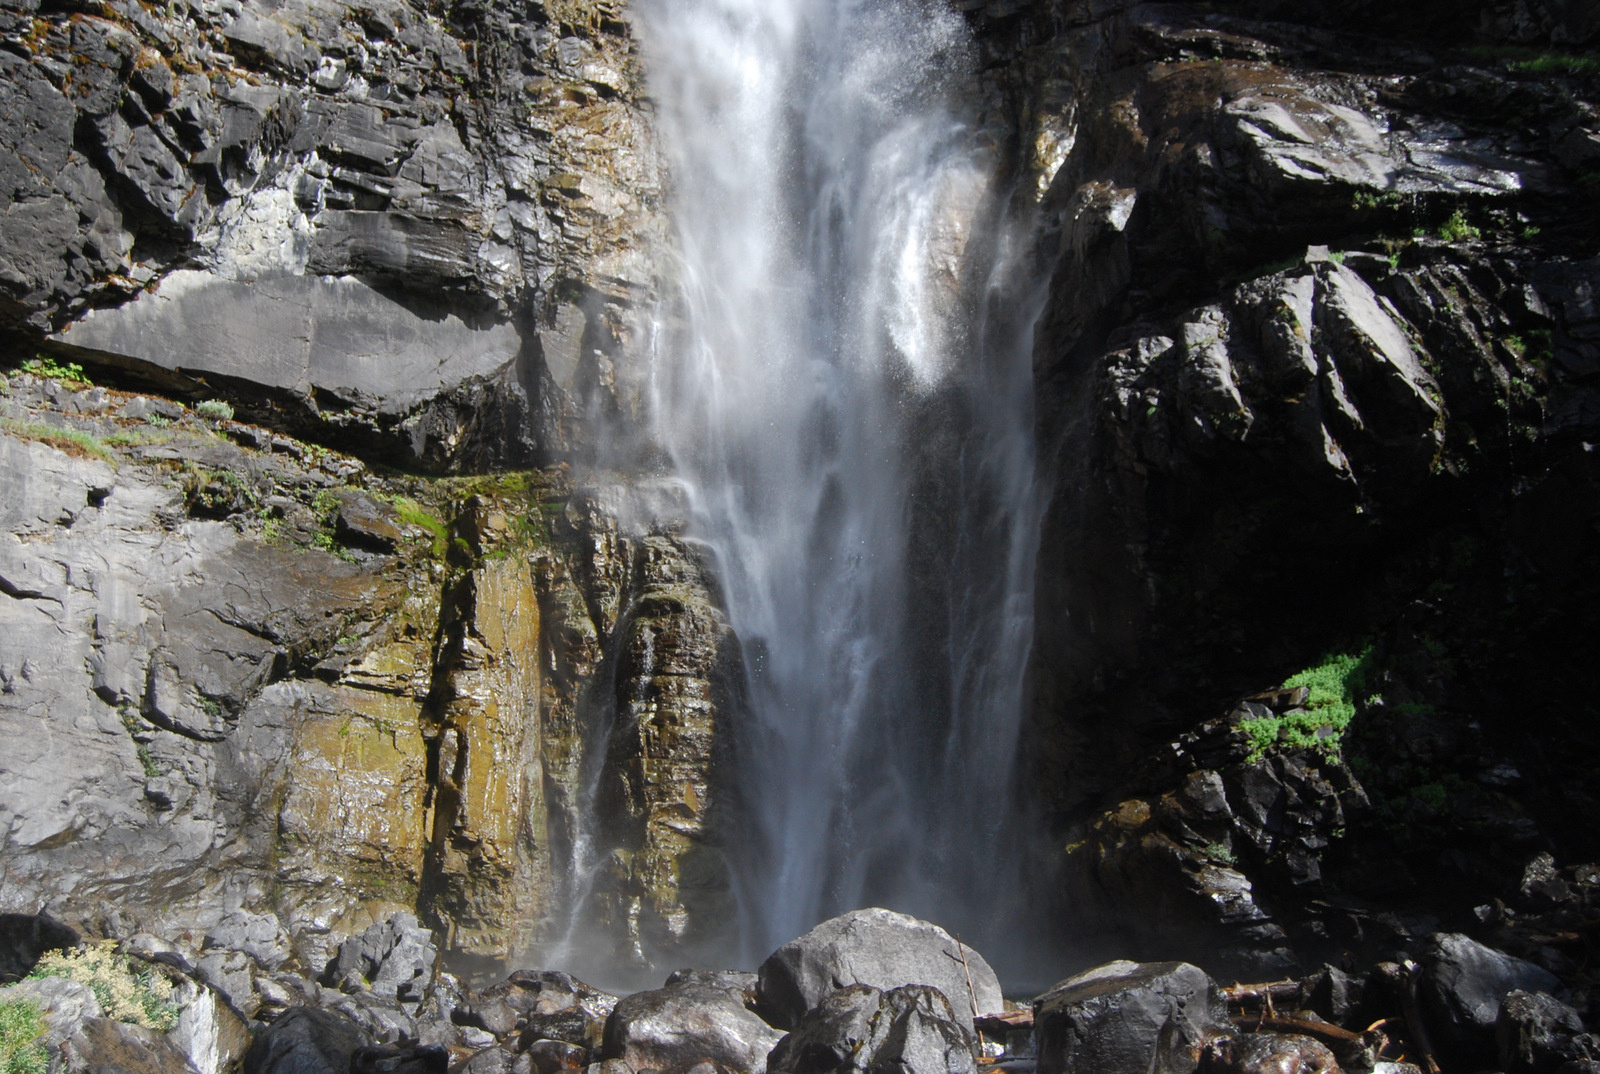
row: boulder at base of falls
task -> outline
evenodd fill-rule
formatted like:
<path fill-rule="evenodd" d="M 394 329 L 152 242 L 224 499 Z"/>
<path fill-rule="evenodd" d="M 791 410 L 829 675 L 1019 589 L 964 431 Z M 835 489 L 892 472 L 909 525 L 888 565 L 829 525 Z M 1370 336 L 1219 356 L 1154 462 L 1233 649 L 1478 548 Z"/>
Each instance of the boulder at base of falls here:
<path fill-rule="evenodd" d="M 1215 1039 L 1204 1048 L 1202 1059 L 1202 1074 L 1339 1074 L 1341 1069 L 1330 1048 L 1306 1036 L 1263 1033 Z"/>
<path fill-rule="evenodd" d="M 1545 1074 L 1570 1062 L 1600 1058 L 1600 1038 L 1585 1032 L 1581 1017 L 1571 1006 L 1547 994 L 1512 990 L 1502 1000 L 1496 1026 L 1496 1033 L 1501 1069 L 1511 1074 Z"/>
<path fill-rule="evenodd" d="M 801 1018 L 794 1031 L 782 1039 L 768 1059 L 768 1074 L 864 1074 L 869 1071 L 894 1071 L 900 1074 L 974 1074 L 973 1037 L 957 1017 L 948 999 L 937 989 L 923 985 L 907 985 L 884 992 L 867 985 L 852 985 L 831 993 Z"/>
<path fill-rule="evenodd" d="M 367 1034 L 351 1020 L 334 1012 L 312 1007 L 296 1007 L 287 1011 L 269 1026 L 258 1033 L 244 1060 L 243 1074 L 348 1074 L 355 1052 L 372 1043 Z"/>
<path fill-rule="evenodd" d="M 853 911 L 824 922 L 776 950 L 759 968 L 759 1007 L 772 1024 L 793 1030 L 805 1014 L 837 989 L 858 983 L 886 991 L 913 984 L 935 987 L 947 997 L 962 1027 L 971 1032 L 974 1009 L 979 1015 L 1003 1010 L 1004 1000 L 996 974 L 977 951 L 960 943 L 941 927 L 891 910 L 872 908 Z"/>
<path fill-rule="evenodd" d="M 1438 933 L 1430 939 L 1421 957 L 1422 977 L 1419 990 L 1423 1016 L 1442 1059 L 1472 1070 L 1492 1067 L 1497 1059 L 1495 1028 L 1503 1000 L 1511 991 L 1552 992 L 1561 986 L 1557 979 L 1541 967 L 1488 947 L 1460 934 Z"/>
<path fill-rule="evenodd" d="M 619 1061 L 634 1073 L 652 1069 L 662 1074 L 682 1074 L 708 1063 L 721 1074 L 765 1074 L 768 1055 L 783 1036 L 751 1010 L 756 984 L 755 974 L 711 971 L 680 971 L 671 975 L 663 988 L 635 994 L 619 1001 L 607 1022 L 599 1060 Z"/>
<path fill-rule="evenodd" d="M 605 1025 L 618 999 L 594 988 L 564 972 L 518 970 L 506 980 L 477 992 L 454 1016 L 461 1023 L 482 1028 L 502 1040 L 519 1033 L 518 1051 L 526 1051 L 539 1041 L 559 1042 L 592 1049 L 600 1046 Z"/>
<path fill-rule="evenodd" d="M 1182 962 L 1144 963 L 1117 961 L 1092 969 L 1059 983 L 1034 1001 L 1039 1074 L 1190 1074 L 1198 1065 L 1201 1050 L 1209 1039 L 1230 1033 L 1226 1008 L 1216 983 L 1198 967 Z"/>

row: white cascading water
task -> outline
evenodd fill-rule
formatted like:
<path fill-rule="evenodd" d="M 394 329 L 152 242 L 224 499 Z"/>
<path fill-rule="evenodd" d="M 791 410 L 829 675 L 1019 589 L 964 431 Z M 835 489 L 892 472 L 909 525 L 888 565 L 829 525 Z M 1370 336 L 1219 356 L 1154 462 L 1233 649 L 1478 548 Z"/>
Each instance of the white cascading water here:
<path fill-rule="evenodd" d="M 731 842 L 744 954 L 753 962 L 834 912 L 882 904 L 932 919 L 976 942 L 1001 945 L 1012 928 L 1024 852 L 1013 773 L 1031 634 L 1038 509 L 1034 487 L 1030 359 L 1033 286 L 1021 279 L 993 151 L 978 131 L 975 51 L 967 24 L 940 0 L 637 0 L 649 82 L 670 164 L 681 259 L 678 301 L 661 314 L 654 371 L 655 434 L 690 490 L 692 533 L 710 544 L 748 670 L 749 711 L 735 728 L 739 813 L 747 827 Z"/>

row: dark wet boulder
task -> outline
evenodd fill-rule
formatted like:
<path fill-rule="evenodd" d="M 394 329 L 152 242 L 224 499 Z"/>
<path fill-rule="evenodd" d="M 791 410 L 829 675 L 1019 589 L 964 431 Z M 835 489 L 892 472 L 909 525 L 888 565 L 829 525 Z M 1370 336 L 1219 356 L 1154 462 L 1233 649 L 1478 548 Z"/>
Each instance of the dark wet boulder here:
<path fill-rule="evenodd" d="M 312 1007 L 296 1007 L 289 1010 L 257 1035 L 245 1057 L 242 1074 L 349 1074 L 355 1053 L 371 1044 L 370 1038 L 355 1022 L 334 1012 Z"/>
<path fill-rule="evenodd" d="M 1430 939 L 1423 952 L 1419 995 L 1424 1017 L 1443 1059 L 1480 1069 L 1494 1064 L 1497 1057 L 1495 1030 L 1503 999 L 1512 991 L 1549 992 L 1559 988 L 1559 982 L 1552 974 L 1538 966 L 1486 946 L 1460 934 L 1440 933 Z"/>
<path fill-rule="evenodd" d="M 636 1073 L 650 1068 L 664 1074 L 684 1074 L 704 1062 L 730 1074 L 765 1074 L 769 1054 L 782 1035 L 750 1009 L 748 1000 L 755 986 L 755 975 L 694 971 L 675 973 L 663 988 L 630 995 L 618 1002 L 606 1024 L 600 1060 L 619 1060 Z"/>
<path fill-rule="evenodd" d="M 1341 1069 L 1334 1055 L 1328 1047 L 1308 1037 L 1288 1034 L 1257 1033 L 1216 1039 L 1206 1045 L 1202 1057 L 1201 1071 L 1205 1074 L 1338 1074 Z"/>
<path fill-rule="evenodd" d="M 350 1059 L 349 1074 L 446 1074 L 450 1064 L 449 1052 L 441 1045 L 370 1045 L 357 1049 Z"/>
<path fill-rule="evenodd" d="M 982 1014 L 1003 1010 L 1004 1001 L 996 975 L 982 956 L 936 925 L 883 908 L 856 910 L 821 923 L 809 932 L 777 949 L 759 968 L 759 1006 L 774 1025 L 793 1029 L 808 1010 L 839 988 L 862 983 L 885 991 L 912 984 L 934 987 L 946 996 L 964 1028 L 970 1031 L 974 1012 Z"/>
<path fill-rule="evenodd" d="M 1216 983 L 1198 967 L 1185 963 L 1138 963 L 1119 960 L 1064 980 L 1034 1001 L 1039 1074 L 1189 1074 L 1197 1068 L 1201 1050 L 1208 1040 L 1228 1033 L 1227 1012 Z"/>
<path fill-rule="evenodd" d="M 912 985 L 884 991 L 865 985 L 853 985 L 833 992 L 803 1016 L 796 1028 L 777 1045 L 768 1060 L 768 1074 L 889 1074 L 972 1074 L 976 1069 L 973 1053 L 974 1039 L 957 1017 L 948 999 L 934 987 Z"/>
<path fill-rule="evenodd" d="M 590 1054 L 589 1049 L 560 1040 L 541 1039 L 531 1042 L 522 1053 L 527 1056 L 536 1074 L 560 1074 L 564 1072 L 581 1070 L 588 1065 Z"/>
<path fill-rule="evenodd" d="M 1584 1025 L 1577 1011 L 1554 997 L 1543 993 L 1512 991 L 1502 999 L 1495 1027 L 1495 1032 L 1501 1069 L 1511 1074 L 1546 1074 L 1569 1062 L 1600 1058 L 1600 1039 L 1584 1031 Z"/>

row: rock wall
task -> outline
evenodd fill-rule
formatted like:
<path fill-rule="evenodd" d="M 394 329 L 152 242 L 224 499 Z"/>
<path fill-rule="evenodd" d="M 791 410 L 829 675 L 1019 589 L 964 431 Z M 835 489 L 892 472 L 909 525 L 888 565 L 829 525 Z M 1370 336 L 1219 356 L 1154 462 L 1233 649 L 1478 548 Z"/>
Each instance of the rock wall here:
<path fill-rule="evenodd" d="M 637 965 L 678 955 L 726 913 L 726 873 L 706 864 L 717 839 L 716 728 L 735 700 L 724 683 L 732 643 L 697 555 L 662 521 L 651 531 L 609 512 L 558 469 L 441 481 L 376 475 L 359 462 L 241 422 L 203 418 L 174 403 L 22 372 L 0 383 L 5 550 L 0 572 L 0 727 L 17 746 L 0 763 L 5 848 L 0 903 L 7 911 L 50 910 L 95 932 L 202 934 L 235 909 L 277 916 L 305 969 L 320 973 L 329 940 L 416 907 L 476 966 L 547 946 L 563 928 L 588 780 L 618 779 L 605 825 L 586 834 L 610 869 L 603 885 L 618 948 Z"/>
<path fill-rule="evenodd" d="M 1592 305 L 1600 224 L 1592 208 L 1600 92 L 1586 51 L 1596 29 L 1555 6 L 1489 4 L 1463 14 L 1459 5 L 1170 5 L 1111 3 L 982 4 L 976 12 L 993 78 L 1014 119 L 1024 196 L 1037 197 L 1050 296 L 1037 336 L 1038 431 L 1053 496 L 1042 539 L 1030 753 L 1034 791 L 1065 852 L 1040 886 L 1099 923 L 1067 930 L 1076 938 L 1111 932 L 1139 950 L 1241 957 L 1258 969 L 1298 943 L 1359 944 L 1362 925 L 1284 931 L 1316 900 L 1372 900 L 1469 921 L 1470 907 L 1515 889 L 1529 856 L 1542 848 L 1587 861 L 1594 792 L 1575 757 L 1590 755 L 1594 738 L 1567 715 L 1583 706 L 1583 654 L 1595 639 L 1595 315 Z M 1347 724 L 1327 725 L 1309 755 L 1302 741 L 1172 763 L 1177 743 L 1236 704 L 1335 654 L 1369 652 L 1372 668 Z M 1239 779 L 1277 781 L 1271 838 L 1253 850 L 1241 831 Z M 1323 863 L 1311 887 L 1272 867 L 1274 839 Z"/>
<path fill-rule="evenodd" d="M 592 440 L 596 420 L 630 409 L 627 309 L 652 287 L 650 259 L 661 230 L 657 166 L 639 101 L 634 47 L 618 6 L 605 2 L 533 2 L 516 9 L 457 4 L 445 17 L 410 3 L 200 3 L 155 9 L 133 2 L 52 5 L 20 0 L 3 10 L 5 211 L 0 223 L 1 326 L 28 342 L 47 337 L 57 352 L 186 397 L 227 396 L 249 417 L 299 436 L 430 469 L 527 464 Z"/>

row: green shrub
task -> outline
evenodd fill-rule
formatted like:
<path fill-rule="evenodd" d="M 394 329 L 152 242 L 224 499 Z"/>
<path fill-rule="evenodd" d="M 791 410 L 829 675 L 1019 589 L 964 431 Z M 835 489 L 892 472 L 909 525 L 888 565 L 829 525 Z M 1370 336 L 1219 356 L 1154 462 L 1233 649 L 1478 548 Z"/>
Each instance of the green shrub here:
<path fill-rule="evenodd" d="M 225 401 L 209 399 L 196 404 L 193 409 L 195 413 L 204 418 L 214 421 L 222 421 L 231 420 L 234 416 L 234 408 Z"/>
<path fill-rule="evenodd" d="M 440 558 L 444 556 L 449 540 L 449 531 L 447 526 L 439 519 L 413 500 L 402 496 L 395 496 L 392 501 L 398 517 L 403 523 L 426 531 L 431 536 L 431 550 L 434 557 Z"/>
<path fill-rule="evenodd" d="M 1306 688 L 1308 695 L 1303 709 L 1278 715 L 1246 719 L 1240 725 L 1251 745 L 1251 760 L 1259 759 L 1265 751 L 1280 742 L 1290 748 L 1315 748 L 1329 756 L 1338 756 L 1342 736 L 1356 712 L 1356 699 L 1364 695 L 1364 686 L 1372 671 L 1372 648 L 1368 646 L 1355 654 L 1329 654 L 1323 661 L 1288 678 L 1283 689 Z M 1317 735 L 1325 728 L 1331 729 L 1332 734 Z"/>
<path fill-rule="evenodd" d="M 177 1022 L 178 1008 L 169 1001 L 170 989 L 153 969 L 135 967 L 127 956 L 116 954 L 113 943 L 88 944 L 74 951 L 58 950 L 45 954 L 29 976 L 33 978 L 60 977 L 76 981 L 89 987 L 94 993 L 107 1017 L 162 1032 L 170 1030 Z"/>
<path fill-rule="evenodd" d="M 22 370 L 33 375 L 81 385 L 87 387 L 92 386 L 92 381 L 87 377 L 81 364 L 75 363 L 59 364 L 53 356 L 42 354 L 21 363 Z"/>
<path fill-rule="evenodd" d="M 1441 225 L 1438 231 L 1438 237 L 1445 242 L 1454 243 L 1479 239 L 1482 233 L 1468 222 L 1462 210 L 1458 209 Z"/>
<path fill-rule="evenodd" d="M 0 1001 L 0 1074 L 46 1074 L 49 1063 L 48 1053 L 42 1038 L 47 1029 L 40 1011 L 33 1002 L 26 1000 Z"/>

